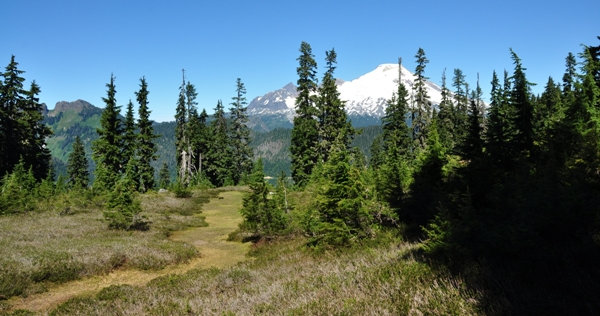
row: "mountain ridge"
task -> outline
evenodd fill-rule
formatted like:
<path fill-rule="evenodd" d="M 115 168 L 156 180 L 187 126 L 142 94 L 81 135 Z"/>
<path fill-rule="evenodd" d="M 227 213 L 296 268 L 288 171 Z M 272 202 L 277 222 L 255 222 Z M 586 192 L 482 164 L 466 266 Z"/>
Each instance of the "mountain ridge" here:
<path fill-rule="evenodd" d="M 341 101 L 345 101 L 346 112 L 351 116 L 380 118 L 384 116 L 387 102 L 397 90 L 398 80 L 400 69 L 398 64 L 381 64 L 373 70 L 350 81 L 336 80 Z M 280 89 L 269 92 L 252 100 L 248 106 L 248 116 L 256 116 L 275 115 L 284 117 L 291 122 L 295 114 L 295 100 L 298 94 L 294 83 L 289 83 Z M 426 81 L 426 88 L 433 106 L 441 103 L 441 87 L 430 81 Z M 402 82 L 409 92 L 409 97 L 413 96 L 412 88 L 415 78 L 414 74 L 402 66 L 401 71 Z M 255 119 L 252 123 L 257 124 Z"/>

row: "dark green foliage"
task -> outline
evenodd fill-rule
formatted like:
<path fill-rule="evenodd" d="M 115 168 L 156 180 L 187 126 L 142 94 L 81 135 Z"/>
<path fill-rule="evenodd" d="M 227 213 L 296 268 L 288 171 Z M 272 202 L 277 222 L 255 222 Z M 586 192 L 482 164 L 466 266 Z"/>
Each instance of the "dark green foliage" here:
<path fill-rule="evenodd" d="M 249 174 L 252 168 L 253 151 L 250 147 L 250 131 L 247 125 L 248 119 L 246 112 L 247 103 L 245 95 L 246 93 L 246 88 L 240 78 L 237 78 L 236 83 L 236 94 L 232 99 L 230 111 L 230 117 L 231 121 L 230 128 L 231 147 L 233 163 L 231 172 L 233 184 L 239 184 L 245 175 Z"/>
<path fill-rule="evenodd" d="M 159 175 L 159 188 L 164 189 L 168 188 L 170 184 L 170 173 L 169 168 L 166 162 L 164 162 L 160 170 Z"/>
<path fill-rule="evenodd" d="M 36 180 L 42 180 L 48 172 L 50 164 L 50 152 L 46 147 L 46 138 L 51 135 L 50 129 L 42 122 L 43 118 L 41 112 L 42 106 L 39 102 L 38 95 L 41 91 L 39 86 L 33 81 L 28 91 L 24 89 L 25 78 L 21 77 L 24 71 L 18 69 L 18 65 L 13 55 L 10 62 L 6 67 L 4 72 L 0 74 L 0 95 L 0 176 L 10 172 L 21 158 L 27 167 L 31 167 Z"/>
<path fill-rule="evenodd" d="M 19 123 L 19 114 L 21 106 L 24 102 L 25 98 L 25 92 L 23 84 L 25 80 L 21 75 L 25 72 L 18 69 L 18 64 L 15 60 L 15 56 L 13 55 L 9 64 L 6 66 L 5 71 L 2 75 L 4 78 L 1 94 L 0 128 L 2 129 L 1 134 L 0 152 L 2 156 L 0 163 L 0 171 L 2 175 L 12 171 L 13 167 L 18 163 L 20 157 L 19 148 L 21 127 Z"/>
<path fill-rule="evenodd" d="M 529 155 L 533 145 L 533 107 L 531 102 L 530 85 L 525 76 L 525 69 L 522 65 L 520 59 L 512 49 L 511 54 L 515 67 L 512 78 L 512 88 L 510 96 L 510 102 L 516 113 L 515 121 L 515 125 L 517 132 L 514 145 L 513 145 L 520 154 L 526 157 Z"/>
<path fill-rule="evenodd" d="M 385 113 L 385 115 L 382 119 L 383 137 L 383 146 L 386 151 L 390 148 L 397 150 L 402 154 L 410 156 L 414 150 L 413 142 L 411 138 L 411 132 L 406 120 L 409 111 L 408 98 L 408 92 L 402 82 L 401 76 L 399 76 L 398 81 L 399 82 L 397 91 L 388 102 Z M 399 62 L 399 68 L 402 68 Z"/>
<path fill-rule="evenodd" d="M 128 101 L 124 122 L 123 125 L 122 145 L 123 143 L 123 163 L 126 164 L 130 159 L 135 157 L 136 153 L 137 141 L 136 126 L 135 122 L 133 104 L 131 100 Z"/>
<path fill-rule="evenodd" d="M 441 143 L 437 129 L 437 122 L 434 121 L 429 131 L 427 149 L 420 154 L 413 181 L 410 186 L 410 194 L 406 203 L 403 208 L 399 209 L 400 219 L 404 221 L 408 224 L 417 227 L 427 224 L 434 216 L 437 208 L 442 199 L 443 193 L 442 189 L 443 173 L 443 167 L 447 164 L 446 150 Z"/>
<path fill-rule="evenodd" d="M 100 122 L 101 126 L 97 131 L 99 138 L 93 144 L 93 156 L 97 166 L 96 169 L 94 187 L 101 190 L 109 190 L 113 188 L 123 172 L 123 129 L 119 117 L 120 107 L 117 106 L 115 97 L 116 91 L 114 82 L 115 78 L 111 75 L 110 81 L 107 85 L 107 97 L 102 99 L 106 105 L 102 113 Z"/>
<path fill-rule="evenodd" d="M 444 69 L 442 76 L 442 87 L 441 96 L 442 98 L 439 105 L 439 110 L 437 114 L 438 129 L 440 140 L 444 147 L 451 149 L 453 149 L 455 144 L 455 125 L 454 127 L 455 122 L 454 118 L 455 112 L 454 105 L 451 99 L 451 94 L 446 85 L 446 74 Z"/>
<path fill-rule="evenodd" d="M 278 205 L 278 200 L 269 198 L 269 187 L 264 178 L 262 160 L 259 158 L 254 166 L 253 171 L 248 180 L 251 192 L 244 197 L 243 203 L 243 207 L 240 212 L 244 218 L 241 228 L 261 236 L 273 236 L 283 231 L 287 225 L 287 220 L 284 215 L 285 205 Z"/>
<path fill-rule="evenodd" d="M 464 158 L 470 160 L 477 159 L 481 157 L 483 148 L 482 133 L 482 122 L 481 124 L 482 116 L 479 107 L 476 102 L 476 99 L 472 99 L 470 103 L 468 120 L 469 122 L 469 129 L 462 149 Z"/>
<path fill-rule="evenodd" d="M 228 131 L 228 123 L 225 114 L 222 102 L 219 100 L 215 109 L 214 119 L 211 123 L 210 128 L 210 136 L 211 134 L 210 145 L 207 155 L 206 176 L 212 184 L 218 187 L 230 184 L 232 184 L 233 177 L 231 168 L 233 160 Z"/>
<path fill-rule="evenodd" d="M 424 74 L 426 64 L 430 61 L 426 58 L 424 49 L 420 48 L 415 56 L 417 65 L 415 69 L 415 80 L 413 88 L 415 102 L 412 117 L 413 138 L 416 142 L 416 146 L 421 149 L 426 148 L 426 138 L 428 131 L 429 124 L 431 123 L 432 111 L 432 107 L 426 88 L 426 80 L 428 79 Z"/>
<path fill-rule="evenodd" d="M 139 178 L 138 177 L 139 184 L 138 188 L 140 192 L 144 192 L 154 187 L 154 169 L 151 164 L 157 158 L 156 154 L 157 150 L 154 140 L 160 136 L 154 134 L 154 129 L 149 118 L 150 112 L 148 108 L 148 96 L 149 92 L 147 88 L 147 84 L 146 80 L 143 76 L 140 80 L 140 90 L 136 92 L 136 96 L 139 106 L 138 113 L 139 117 L 137 125 L 139 132 L 137 136 L 137 156 L 138 162 L 137 166 L 138 170 Z"/>
<path fill-rule="evenodd" d="M 0 214 L 21 213 L 34 210 L 36 201 L 36 181 L 31 167 L 27 172 L 24 161 L 22 160 L 17 164 L 16 164 L 13 171 L 3 177 L 0 195 Z"/>
<path fill-rule="evenodd" d="M 318 113 L 319 145 L 319 153 L 321 161 L 327 161 L 331 147 L 337 138 L 341 137 L 346 146 L 350 146 L 350 143 L 353 137 L 353 128 L 347 120 L 347 116 L 344 109 L 345 103 L 340 100 L 335 78 L 333 74 L 335 70 L 337 61 L 337 55 L 334 49 L 326 52 L 326 65 L 327 69 L 324 75 L 322 83 L 318 90 L 319 96 L 316 108 Z"/>
<path fill-rule="evenodd" d="M 388 102 L 388 106 L 386 109 L 386 114 L 382 120 L 383 135 L 380 162 L 380 166 L 373 166 L 376 174 L 376 188 L 381 200 L 388 202 L 392 208 L 399 208 L 410 183 L 411 179 L 411 161 L 414 156 L 415 145 L 411 137 L 411 131 L 406 122 L 406 118 L 408 114 L 408 92 L 402 83 L 400 71 L 397 91 Z M 402 68 L 399 59 L 399 68 Z"/>
<path fill-rule="evenodd" d="M 109 227 L 114 229 L 135 230 L 147 230 L 149 227 L 149 223 L 144 216 L 140 214 L 141 210 L 140 202 L 135 198 L 135 184 L 132 180 L 133 163 L 129 163 L 126 172 L 116 184 L 113 189 L 109 194 L 107 205 L 107 210 L 104 211 L 104 218 L 109 222 Z"/>
<path fill-rule="evenodd" d="M 193 154 L 193 165 L 196 166 L 196 179 L 205 178 L 205 168 L 207 164 L 206 160 L 211 139 L 210 130 L 207 124 L 208 116 L 205 110 L 203 109 L 199 116 L 194 108 L 190 114 L 190 120 L 189 124 L 191 131 L 191 146 Z"/>
<path fill-rule="evenodd" d="M 294 126 L 292 130 L 291 144 L 290 149 L 292 161 L 292 177 L 296 185 L 302 187 L 306 185 L 314 167 L 318 160 L 319 136 L 318 127 L 318 123 L 315 117 L 318 113 L 315 107 L 316 99 L 315 93 L 317 89 L 316 74 L 316 70 L 317 64 L 312 53 L 312 49 L 308 43 L 302 41 L 300 49 L 301 54 L 298 58 L 299 65 L 297 71 L 299 78 L 297 82 L 298 97 L 296 99 L 296 112 L 297 116 L 294 119 Z"/>
<path fill-rule="evenodd" d="M 372 233 L 371 228 L 373 221 L 369 203 L 369 199 L 364 170 L 361 166 L 352 165 L 350 155 L 342 139 L 338 139 L 331 150 L 329 159 L 322 167 L 315 206 L 318 213 L 318 222 L 312 242 L 316 244 L 347 246 L 363 238 L 369 237 Z"/>
<path fill-rule="evenodd" d="M 186 106 L 186 88 L 185 75 L 183 78 L 182 84 L 179 89 L 179 94 L 176 108 L 175 121 L 175 130 L 176 160 L 177 164 L 178 176 L 180 178 L 182 177 L 179 171 L 181 167 L 182 157 L 182 152 L 186 150 L 188 146 L 186 138 L 186 128 L 188 120 L 188 116 Z"/>
<path fill-rule="evenodd" d="M 73 145 L 73 150 L 69 156 L 68 164 L 67 169 L 69 180 L 69 182 L 72 187 L 83 188 L 87 188 L 89 179 L 88 168 L 88 163 L 87 159 L 85 155 L 85 151 L 84 146 L 79 137 L 77 136 Z"/>
<path fill-rule="evenodd" d="M 51 153 L 46 146 L 46 140 L 52 133 L 48 127 L 43 122 L 43 117 L 41 112 L 42 106 L 39 102 L 38 94 L 41 92 L 40 88 L 34 80 L 26 94 L 26 99 L 21 113 L 20 114 L 21 135 L 17 136 L 21 139 L 22 149 L 22 157 L 26 165 L 32 167 L 33 173 L 37 180 L 43 179 L 47 174 L 50 168 Z"/>
<path fill-rule="evenodd" d="M 253 133 L 252 137 L 251 146 L 254 150 L 254 156 L 263 160 L 265 174 L 269 176 L 275 177 L 283 172 L 288 174 L 291 172 L 290 153 L 291 129 L 286 129 L 278 128 L 265 133 Z"/>
<path fill-rule="evenodd" d="M 466 84 L 465 77 L 461 69 L 454 69 L 454 74 L 452 84 L 454 88 L 454 103 L 453 124 L 455 132 L 454 137 L 455 145 L 461 145 L 464 141 L 468 127 L 468 96 L 466 90 Z"/>

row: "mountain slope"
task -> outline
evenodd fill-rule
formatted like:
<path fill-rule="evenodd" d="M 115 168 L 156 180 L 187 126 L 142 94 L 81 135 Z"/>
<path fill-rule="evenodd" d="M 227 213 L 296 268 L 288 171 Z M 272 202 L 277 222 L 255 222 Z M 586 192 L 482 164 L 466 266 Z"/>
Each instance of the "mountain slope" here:
<path fill-rule="evenodd" d="M 44 118 L 44 123 L 48 125 L 53 132 L 53 135 L 47 139 L 47 145 L 52 154 L 52 160 L 53 166 L 57 174 L 61 175 L 66 175 L 66 167 L 69 155 L 72 150 L 72 145 L 75 140 L 76 136 L 79 136 L 84 144 L 85 153 L 88 160 L 89 166 L 88 170 L 92 176 L 95 168 L 95 164 L 92 158 L 92 142 L 98 138 L 96 130 L 100 127 L 100 118 L 103 110 L 83 100 L 77 100 L 72 102 L 61 101 L 56 104 L 54 109 L 46 112 Z M 173 177 L 175 173 L 175 157 L 174 122 L 157 123 L 153 122 L 154 132 L 161 137 L 155 139 L 158 159 L 151 163 L 156 171 L 161 167 L 163 162 L 167 162 Z"/>

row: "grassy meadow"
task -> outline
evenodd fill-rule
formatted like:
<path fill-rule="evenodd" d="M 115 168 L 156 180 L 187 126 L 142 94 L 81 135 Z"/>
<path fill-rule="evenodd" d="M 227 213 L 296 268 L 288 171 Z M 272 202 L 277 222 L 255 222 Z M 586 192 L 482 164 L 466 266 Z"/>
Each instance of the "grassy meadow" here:
<path fill-rule="evenodd" d="M 198 255 L 198 251 L 191 245 L 167 238 L 173 231 L 206 225 L 200 210 L 202 205 L 219 192 L 216 191 L 196 191 L 190 199 L 179 199 L 168 193 L 151 193 L 143 195 L 142 202 L 143 213 L 152 222 L 150 231 L 132 231 L 110 230 L 103 218 L 102 211 L 104 201 L 95 197 L 86 198 L 83 193 L 66 193 L 46 202 L 39 211 L 0 217 L 0 248 L 2 252 L 0 259 L 0 299 L 4 299 L 17 295 L 29 295 L 46 291 L 48 286 L 93 275 L 101 275 L 120 268 L 133 268 L 145 270 L 160 269 L 168 265 L 184 262 Z"/>
<path fill-rule="evenodd" d="M 138 315 L 142 314 L 159 315 L 240 315 L 261 314 L 322 315 L 339 314 L 370 315 L 402 314 L 406 315 L 445 314 L 462 315 L 477 314 L 478 294 L 468 290 L 461 279 L 434 269 L 418 260 L 412 255 L 418 245 L 400 241 L 393 238 L 378 245 L 338 252 L 317 253 L 304 249 L 305 239 L 295 238 L 255 246 L 251 254 L 254 259 L 226 269 L 194 269 L 182 275 L 169 275 L 157 278 L 144 286 L 121 285 L 108 287 L 95 294 L 71 299 L 52 311 L 50 315 Z"/>
<path fill-rule="evenodd" d="M 148 232 L 109 230 L 102 216 L 102 201 L 64 197 L 70 201 L 68 212 L 58 201 L 49 202 L 47 210 L 0 218 L 0 242 L 6 255 L 2 256 L 2 290 L 4 295 L 0 301 L 0 314 L 103 315 L 141 315 L 217 314 L 224 315 L 269 314 L 415 314 L 479 314 L 480 293 L 466 286 L 462 279 L 419 259 L 419 243 L 405 242 L 395 234 L 383 232 L 375 239 L 352 248 L 332 250 L 307 248 L 307 238 L 290 230 L 288 237 L 260 241 L 254 244 L 229 241 L 241 220 L 238 210 L 241 204 L 242 193 L 229 190 L 197 190 L 188 198 L 177 198 L 170 193 L 149 193 L 141 196 L 143 212 L 152 223 Z M 303 192 L 290 195 L 294 210 L 289 215 L 297 221 L 309 203 L 310 196 Z"/>

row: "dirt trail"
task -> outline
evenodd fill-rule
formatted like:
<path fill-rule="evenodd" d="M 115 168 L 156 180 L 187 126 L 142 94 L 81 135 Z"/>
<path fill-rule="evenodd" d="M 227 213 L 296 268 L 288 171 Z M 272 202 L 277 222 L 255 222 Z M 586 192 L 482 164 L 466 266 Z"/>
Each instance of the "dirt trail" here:
<path fill-rule="evenodd" d="M 130 269 L 114 271 L 107 275 L 91 277 L 66 283 L 49 288 L 47 292 L 33 295 L 25 298 L 15 296 L 7 301 L 14 309 L 25 309 L 37 312 L 44 312 L 73 297 L 83 295 L 96 293 L 102 289 L 111 285 L 127 284 L 137 286 L 143 285 L 157 277 L 169 274 L 181 274 L 196 268 L 208 268 L 213 267 L 226 268 L 236 264 L 246 259 L 246 255 L 250 247 L 249 243 L 230 242 L 226 241 L 228 234 L 237 228 L 242 219 L 239 213 L 242 203 L 242 192 L 237 191 L 221 192 L 218 198 L 211 199 L 202 209 L 208 226 L 190 229 L 173 233 L 171 239 L 185 242 L 193 245 L 200 251 L 200 257 L 183 264 L 169 266 L 161 270 L 155 271 L 145 271 Z"/>

